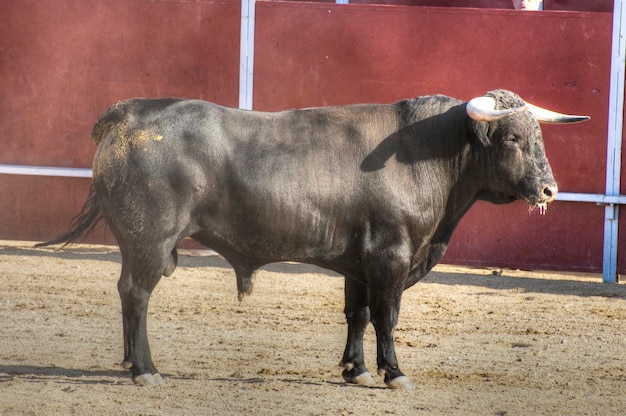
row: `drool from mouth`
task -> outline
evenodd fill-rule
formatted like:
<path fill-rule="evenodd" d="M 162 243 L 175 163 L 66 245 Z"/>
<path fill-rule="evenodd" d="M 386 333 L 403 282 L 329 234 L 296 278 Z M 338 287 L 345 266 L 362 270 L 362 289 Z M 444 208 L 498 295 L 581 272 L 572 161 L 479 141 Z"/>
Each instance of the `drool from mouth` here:
<path fill-rule="evenodd" d="M 532 213 L 536 207 L 538 210 L 539 215 L 546 215 L 548 207 L 548 204 L 544 202 L 542 203 L 538 203 L 534 205 L 529 205 L 529 213 Z"/>

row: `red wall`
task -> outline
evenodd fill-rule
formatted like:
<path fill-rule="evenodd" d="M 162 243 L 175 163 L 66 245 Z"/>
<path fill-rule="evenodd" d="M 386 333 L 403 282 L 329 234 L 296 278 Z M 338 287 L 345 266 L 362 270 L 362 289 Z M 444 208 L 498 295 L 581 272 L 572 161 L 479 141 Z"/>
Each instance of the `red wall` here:
<path fill-rule="evenodd" d="M 1 141 L 0 164 L 90 167 L 95 148 L 90 139 L 91 129 L 100 113 L 119 100 L 135 97 L 177 96 L 204 99 L 231 106 L 238 104 L 240 1 L 203 2 L 102 0 L 21 0 L 5 2 L 0 6 L 0 120 Z M 0 238 L 35 240 L 47 239 L 65 230 L 68 222 L 80 209 L 88 191 L 90 180 L 0 175 L 0 192 L 4 202 L 0 211 Z"/>
<path fill-rule="evenodd" d="M 592 115 L 590 123 L 565 126 L 544 126 L 545 144 L 561 191 L 604 193 L 606 137 L 612 14 L 606 13 L 549 12 L 525 13 L 507 10 L 376 5 L 257 1 L 254 89 L 254 109 L 265 110 L 362 102 L 392 102 L 409 97 L 440 92 L 467 100 L 495 88 L 508 88 L 521 94 L 526 100 L 559 111 Z M 238 101 L 240 0 L 204 2 L 109 0 L 24 0 L 0 5 L 0 91 L 0 131 L 3 136 L 0 163 L 54 166 L 90 167 L 95 147 L 89 139 L 92 125 L 103 110 L 118 100 L 134 97 L 181 96 L 236 106 Z M 602 262 L 603 208 L 587 203 L 557 202 L 551 205 L 547 216 L 529 215 L 524 203 L 498 207 L 480 203 L 466 216 L 454 236 L 445 261 L 455 263 L 526 268 L 600 271 Z M 0 206 L 0 238 L 36 240 L 46 239 L 65 231 L 68 221 L 79 211 L 86 195 L 90 180 L 0 175 L 0 194 L 5 195 Z M 607 6 L 607 0 L 584 3 L 599 8 Z M 470 5 L 481 6 L 480 2 L 499 0 L 474 0 Z"/>

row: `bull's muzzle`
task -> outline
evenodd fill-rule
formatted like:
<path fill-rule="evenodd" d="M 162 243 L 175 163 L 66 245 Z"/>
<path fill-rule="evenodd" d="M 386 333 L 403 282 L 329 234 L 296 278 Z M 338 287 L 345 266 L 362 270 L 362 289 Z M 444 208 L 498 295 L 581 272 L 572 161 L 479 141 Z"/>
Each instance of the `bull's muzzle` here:
<path fill-rule="evenodd" d="M 535 203 L 529 202 L 529 211 L 532 212 L 536 207 L 540 215 L 545 215 L 547 212 L 548 204 L 555 200 L 555 198 L 558 192 L 558 188 L 556 184 L 551 185 L 547 185 L 542 188 L 541 195 L 539 199 Z"/>

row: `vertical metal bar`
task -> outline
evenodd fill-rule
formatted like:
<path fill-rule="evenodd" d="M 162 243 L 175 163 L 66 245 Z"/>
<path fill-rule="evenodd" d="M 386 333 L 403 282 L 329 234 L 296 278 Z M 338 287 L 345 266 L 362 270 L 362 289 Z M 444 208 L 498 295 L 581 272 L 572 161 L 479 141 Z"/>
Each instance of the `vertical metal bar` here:
<path fill-rule="evenodd" d="M 603 254 L 603 269 L 602 274 L 604 283 L 617 283 L 617 255 L 618 241 L 617 237 L 618 223 L 618 206 L 614 204 L 610 204 L 605 207 L 604 243 Z"/>
<path fill-rule="evenodd" d="M 240 47 L 240 70 L 239 93 L 239 108 L 244 109 L 251 110 L 253 105 L 253 83 L 254 61 L 254 39 L 255 17 L 255 0 L 241 0 L 241 24 Z"/>
<path fill-rule="evenodd" d="M 608 131 L 607 142 L 606 194 L 610 196 L 619 195 L 620 189 L 621 159 L 624 101 L 624 73 L 626 57 L 624 40 L 625 40 L 626 9 L 624 7 L 624 0 L 614 0 L 612 48 L 611 63 Z M 619 207 L 615 204 L 610 204 L 605 209 L 604 245 L 603 258 L 603 283 L 617 283 L 617 255 Z"/>

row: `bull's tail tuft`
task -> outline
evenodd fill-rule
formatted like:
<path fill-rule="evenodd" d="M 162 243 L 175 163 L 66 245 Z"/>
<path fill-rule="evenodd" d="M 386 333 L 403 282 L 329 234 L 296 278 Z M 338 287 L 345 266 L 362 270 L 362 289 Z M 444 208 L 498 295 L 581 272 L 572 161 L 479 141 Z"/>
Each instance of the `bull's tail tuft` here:
<path fill-rule="evenodd" d="M 64 248 L 74 243 L 81 238 L 81 237 L 94 231 L 96 228 L 104 219 L 100 210 L 95 192 L 94 184 L 92 183 L 90 188 L 88 197 L 81 211 L 77 216 L 73 218 L 70 224 L 70 229 L 67 233 L 52 240 L 36 244 L 35 247 L 40 247 L 64 243 L 61 248 Z"/>

